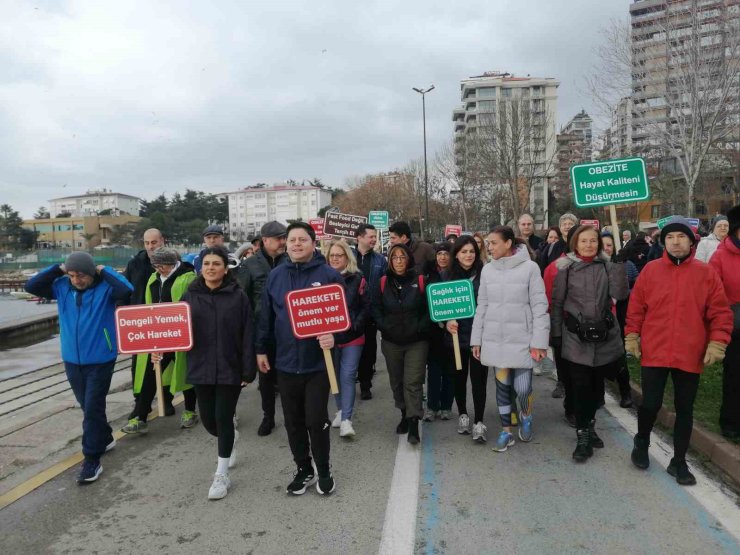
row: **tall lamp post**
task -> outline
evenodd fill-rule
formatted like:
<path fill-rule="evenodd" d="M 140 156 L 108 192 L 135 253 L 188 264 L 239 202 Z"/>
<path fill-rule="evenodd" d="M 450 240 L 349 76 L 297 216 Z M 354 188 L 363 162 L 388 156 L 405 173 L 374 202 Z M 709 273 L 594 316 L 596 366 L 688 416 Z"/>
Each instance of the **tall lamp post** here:
<path fill-rule="evenodd" d="M 414 86 L 413 90 L 422 95 L 423 119 L 423 133 L 424 155 L 424 175 L 425 197 L 425 218 L 427 233 L 428 234 L 430 225 L 429 214 L 428 176 L 427 161 L 426 135 L 425 112 L 425 94 L 431 91 L 435 88 L 433 84 L 429 88 L 425 89 L 415 88 Z M 422 234 L 426 239 L 426 235 L 422 230 Z"/>

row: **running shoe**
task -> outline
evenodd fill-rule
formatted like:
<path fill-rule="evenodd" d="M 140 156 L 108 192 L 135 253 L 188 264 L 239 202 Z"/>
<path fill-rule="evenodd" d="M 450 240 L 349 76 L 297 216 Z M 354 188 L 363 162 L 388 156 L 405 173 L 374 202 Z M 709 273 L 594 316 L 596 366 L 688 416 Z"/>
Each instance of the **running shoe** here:
<path fill-rule="evenodd" d="M 503 452 L 507 450 L 511 446 L 515 443 L 514 436 L 509 432 L 502 430 L 499 435 L 497 439 L 495 447 L 493 447 L 493 450 L 499 452 Z"/>
<path fill-rule="evenodd" d="M 82 464 L 80 472 L 77 478 L 78 484 L 82 485 L 96 481 L 102 472 L 103 468 L 99 460 L 85 459 Z"/>
<path fill-rule="evenodd" d="M 330 471 L 327 476 L 321 477 L 320 476 L 316 484 L 316 491 L 321 495 L 328 495 L 334 492 L 336 488 L 336 483 Z"/>
<path fill-rule="evenodd" d="M 185 410 L 181 417 L 181 428 L 191 428 L 195 426 L 199 420 L 197 413 L 191 411 Z"/>
<path fill-rule="evenodd" d="M 424 413 L 423 420 L 427 422 L 433 422 L 435 419 L 436 413 L 437 412 L 427 408 Z"/>
<path fill-rule="evenodd" d="M 144 434 L 148 432 L 148 426 L 147 422 L 140 420 L 137 416 L 128 421 L 127 425 L 126 425 L 120 430 L 124 433 L 129 434 Z"/>
<path fill-rule="evenodd" d="M 481 421 L 473 425 L 472 432 L 472 437 L 473 441 L 480 443 L 485 443 L 487 440 L 486 432 L 487 434 L 487 428 Z"/>
<path fill-rule="evenodd" d="M 286 492 L 295 495 L 301 495 L 305 493 L 307 488 L 316 482 L 316 476 L 312 465 L 311 464 L 298 468 L 291 483 L 286 487 Z"/>
<path fill-rule="evenodd" d="M 226 496 L 231 484 L 228 474 L 222 474 L 216 473 L 212 484 L 207 495 L 209 500 L 216 500 L 224 498 Z"/>
<path fill-rule="evenodd" d="M 340 428 L 342 419 L 342 414 L 341 410 L 338 410 L 332 422 L 331 426 L 334 428 Z"/>
<path fill-rule="evenodd" d="M 447 410 L 443 410 L 438 413 L 438 414 L 441 420 L 450 420 L 451 418 L 451 411 Z"/>
<path fill-rule="evenodd" d="M 233 468 L 236 464 L 237 457 L 236 456 L 236 444 L 239 437 L 239 433 L 236 429 L 234 432 L 234 442 L 232 446 L 232 449 L 228 464 L 228 468 Z"/>
<path fill-rule="evenodd" d="M 347 438 L 355 436 L 355 431 L 352 424 L 351 420 L 342 420 L 340 426 L 340 437 L 347 437 Z"/>
<path fill-rule="evenodd" d="M 457 430 L 458 434 L 470 434 L 470 420 L 467 414 L 460 414 L 458 421 L 458 426 Z"/>
<path fill-rule="evenodd" d="M 520 424 L 518 432 L 518 435 L 521 441 L 526 442 L 531 441 L 533 436 L 532 423 L 532 416 L 530 415 L 528 416 L 520 415 Z"/>

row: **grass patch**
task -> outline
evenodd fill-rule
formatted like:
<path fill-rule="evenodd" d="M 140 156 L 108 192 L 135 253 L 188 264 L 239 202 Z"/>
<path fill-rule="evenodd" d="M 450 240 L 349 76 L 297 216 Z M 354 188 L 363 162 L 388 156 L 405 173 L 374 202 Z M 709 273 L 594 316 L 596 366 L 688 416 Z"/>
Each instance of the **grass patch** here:
<path fill-rule="evenodd" d="M 696 400 L 694 406 L 694 420 L 706 429 L 720 435 L 719 417 L 722 395 L 722 364 L 715 364 L 705 368 L 701 376 Z M 670 375 L 667 380 L 663 404 L 667 409 L 675 412 L 673 401 L 673 385 Z M 637 384 L 641 383 L 640 362 L 633 359 L 628 359 L 631 380 Z"/>

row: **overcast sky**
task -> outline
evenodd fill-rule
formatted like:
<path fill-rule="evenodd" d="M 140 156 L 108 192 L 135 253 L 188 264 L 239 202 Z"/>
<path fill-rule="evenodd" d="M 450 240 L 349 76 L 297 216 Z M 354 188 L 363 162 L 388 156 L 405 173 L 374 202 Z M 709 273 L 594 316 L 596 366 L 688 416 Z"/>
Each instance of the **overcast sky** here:
<path fill-rule="evenodd" d="M 427 135 L 429 155 L 452 138 L 451 111 L 460 104 L 459 80 L 491 70 L 559 78 L 558 121 L 561 125 L 581 109 L 593 106 L 581 91 L 583 74 L 592 63 L 600 28 L 612 17 L 626 17 L 630 0 L 491 0 L 484 2 L 413 0 L 355 2 L 346 0 L 263 1 L 104 1 L 0 0 L 0 203 L 10 203 L 26 218 L 51 198 L 83 193 L 86 189 L 106 187 L 147 199 L 191 188 L 220 193 L 256 183 L 320 177 L 327 185 L 340 186 L 350 176 L 393 170 L 422 155 L 421 99 L 411 88 L 434 84 L 437 89 L 427 95 Z"/>

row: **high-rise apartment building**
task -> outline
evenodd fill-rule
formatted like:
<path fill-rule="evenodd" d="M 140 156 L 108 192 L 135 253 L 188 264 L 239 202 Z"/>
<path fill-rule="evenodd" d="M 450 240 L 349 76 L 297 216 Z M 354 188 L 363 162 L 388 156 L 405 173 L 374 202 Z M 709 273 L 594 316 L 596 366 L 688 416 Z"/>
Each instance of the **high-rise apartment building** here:
<path fill-rule="evenodd" d="M 631 97 L 624 97 L 618 102 L 611 115 L 611 119 L 609 131 L 608 158 L 618 158 L 630 156 L 632 153 L 632 102 Z"/>
<path fill-rule="evenodd" d="M 129 215 L 138 216 L 140 212 L 141 199 L 134 196 L 114 192 L 107 189 L 89 190 L 83 195 L 64 197 L 49 200 L 51 218 L 56 217 L 60 214 L 67 214 L 74 217 L 80 217 L 95 216 L 101 213 L 113 215 Z"/>
<path fill-rule="evenodd" d="M 526 170 L 517 177 L 518 185 L 523 191 L 526 202 L 526 191 L 529 190 L 529 207 L 539 228 L 546 225 L 548 206 L 548 181 L 554 174 L 554 160 L 556 148 L 555 127 L 557 112 L 557 89 L 560 82 L 553 78 L 519 77 L 503 72 L 489 72 L 460 81 L 462 106 L 453 111 L 453 117 L 458 171 L 465 166 L 467 150 L 464 146 L 471 136 L 480 141 L 496 140 L 498 134 L 512 132 L 502 130 L 501 122 L 512 106 L 522 106 L 519 112 L 525 115 L 516 126 L 531 138 L 528 144 L 521 144 L 520 153 Z M 492 177 L 490 187 L 500 187 L 507 184 L 498 182 Z M 487 173 L 484 168 L 479 175 Z"/>
<path fill-rule="evenodd" d="M 583 109 L 562 127 L 560 134 L 566 135 L 575 135 L 581 139 L 581 145 L 580 156 L 583 162 L 591 161 L 593 152 L 592 119 Z"/>

